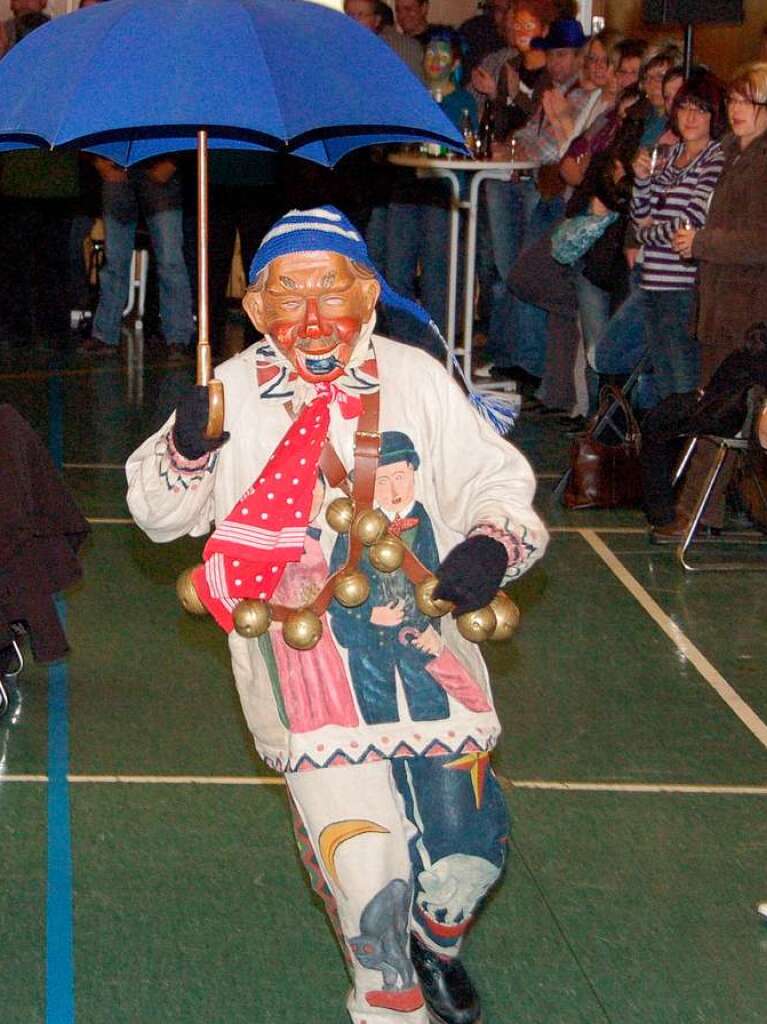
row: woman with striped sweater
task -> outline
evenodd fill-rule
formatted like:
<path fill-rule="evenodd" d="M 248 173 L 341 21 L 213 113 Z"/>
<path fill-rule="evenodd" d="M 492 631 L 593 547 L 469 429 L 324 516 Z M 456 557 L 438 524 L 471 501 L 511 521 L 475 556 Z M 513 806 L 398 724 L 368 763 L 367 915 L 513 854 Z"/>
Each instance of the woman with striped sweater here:
<path fill-rule="evenodd" d="M 675 97 L 670 118 L 680 139 L 661 167 L 658 147 L 650 153 L 642 149 L 633 165 L 635 176 L 631 214 L 642 250 L 641 284 L 644 306 L 647 348 L 652 360 L 656 389 L 660 398 L 694 390 L 699 384 L 699 349 L 693 330 L 696 266 L 694 261 L 682 258 L 673 248 L 672 241 L 679 227 L 699 228 L 704 225 L 711 194 L 721 173 L 724 157 L 718 141 L 726 125 L 723 87 L 715 76 L 705 69 L 695 69 Z"/>

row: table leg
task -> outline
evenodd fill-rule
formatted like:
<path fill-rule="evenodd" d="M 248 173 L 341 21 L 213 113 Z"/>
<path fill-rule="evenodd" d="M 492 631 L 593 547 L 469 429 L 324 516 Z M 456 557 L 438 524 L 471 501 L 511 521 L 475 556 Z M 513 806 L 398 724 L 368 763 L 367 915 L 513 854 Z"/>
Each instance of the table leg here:
<path fill-rule="evenodd" d="M 460 199 L 460 184 L 456 175 L 448 172 L 445 176 L 450 183 L 452 192 L 450 203 L 449 226 L 449 257 L 447 291 L 446 334 L 448 349 L 446 360 L 446 366 L 449 373 L 453 373 L 453 360 L 455 352 L 455 329 L 457 298 L 460 215 L 461 208 Z"/>
<path fill-rule="evenodd" d="M 466 378 L 470 381 L 472 370 L 471 365 L 473 330 L 477 231 L 479 190 L 485 177 L 481 172 L 473 175 L 470 185 L 467 223 L 466 252 L 464 295 L 463 339 L 463 367 Z"/>

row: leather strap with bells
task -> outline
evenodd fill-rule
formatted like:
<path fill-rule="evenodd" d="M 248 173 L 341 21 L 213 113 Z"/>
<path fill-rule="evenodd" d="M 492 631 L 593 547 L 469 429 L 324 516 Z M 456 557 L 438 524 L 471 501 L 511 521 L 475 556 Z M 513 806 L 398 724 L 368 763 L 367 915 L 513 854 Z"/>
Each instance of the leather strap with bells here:
<path fill-rule="evenodd" d="M 319 461 L 320 468 L 331 486 L 342 490 L 353 498 L 356 518 L 360 513 L 372 509 L 381 442 L 379 429 L 380 396 L 378 391 L 361 397 L 362 409 L 355 435 L 354 458 L 354 483 L 352 488 L 346 469 L 329 440 L 325 445 Z M 335 585 L 338 577 L 357 568 L 364 546 L 355 531 L 351 529 L 349 539 L 349 550 L 346 562 L 337 572 L 330 576 L 313 602 L 307 607 L 319 617 L 326 611 L 333 597 Z M 431 573 L 410 550 L 405 547 L 402 569 L 412 583 L 418 583 L 430 577 Z M 270 602 L 272 621 L 284 622 L 296 609 Z"/>

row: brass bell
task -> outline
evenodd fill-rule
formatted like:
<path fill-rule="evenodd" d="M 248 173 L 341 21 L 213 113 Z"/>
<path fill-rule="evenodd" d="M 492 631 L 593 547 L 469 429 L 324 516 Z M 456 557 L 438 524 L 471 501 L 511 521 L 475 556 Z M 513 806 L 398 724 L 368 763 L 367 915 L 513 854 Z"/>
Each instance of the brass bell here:
<path fill-rule="evenodd" d="M 488 604 L 487 606 L 459 615 L 456 620 L 457 629 L 465 639 L 475 643 L 479 643 L 489 639 L 495 631 L 497 623 L 495 612 Z"/>
<path fill-rule="evenodd" d="M 287 645 L 297 650 L 310 650 L 317 644 L 322 634 L 323 628 L 320 618 L 309 608 L 304 608 L 291 613 L 283 625 L 283 637 Z"/>
<path fill-rule="evenodd" d="M 369 559 L 374 568 L 383 573 L 391 573 L 400 568 L 404 560 L 405 552 L 405 546 L 399 538 L 391 535 L 385 535 L 369 549 Z"/>
<path fill-rule="evenodd" d="M 368 577 L 362 572 L 358 570 L 349 570 L 341 573 L 336 579 L 334 586 L 334 597 L 345 607 L 355 607 L 360 605 L 368 598 L 370 591 L 370 585 Z"/>
<path fill-rule="evenodd" d="M 246 599 L 239 602 L 233 612 L 233 618 L 235 630 L 240 636 L 249 639 L 262 635 L 268 628 L 271 622 L 271 611 L 268 604 L 260 600 Z"/>
<path fill-rule="evenodd" d="M 364 546 L 370 547 L 382 538 L 389 524 L 387 517 L 380 509 L 365 509 L 354 518 L 353 527 L 356 536 Z"/>
<path fill-rule="evenodd" d="M 350 530 L 352 522 L 354 518 L 354 505 L 352 500 L 347 497 L 340 497 L 333 500 L 328 507 L 326 511 L 326 520 L 329 526 L 335 531 L 340 534 L 345 534 Z"/>
<path fill-rule="evenodd" d="M 416 605 L 421 612 L 429 617 L 434 618 L 443 616 L 453 608 L 452 602 L 434 598 L 433 594 L 439 582 L 436 576 L 431 576 L 416 585 L 415 594 Z"/>
<path fill-rule="evenodd" d="M 200 616 L 208 615 L 208 610 L 201 600 L 194 585 L 192 577 L 199 565 L 186 570 L 179 575 L 176 582 L 176 590 L 178 598 L 184 610 L 193 615 Z"/>
<path fill-rule="evenodd" d="M 516 629 L 520 618 L 520 612 L 514 601 L 500 589 L 489 605 L 496 617 L 496 627 L 490 639 L 494 641 L 501 641 L 509 639 Z"/>

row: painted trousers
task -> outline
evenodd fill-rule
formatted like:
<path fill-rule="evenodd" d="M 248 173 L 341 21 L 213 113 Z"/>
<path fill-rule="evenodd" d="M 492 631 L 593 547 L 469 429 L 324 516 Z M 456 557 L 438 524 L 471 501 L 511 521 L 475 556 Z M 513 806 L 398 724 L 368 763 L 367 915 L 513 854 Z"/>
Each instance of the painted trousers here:
<path fill-rule="evenodd" d="M 483 898 L 503 872 L 510 824 L 505 801 L 485 753 L 433 757 L 398 758 L 356 766 L 342 766 L 286 775 L 286 781 L 296 814 L 296 834 L 302 859 L 333 923 L 346 956 L 353 983 L 346 1005 L 354 1024 L 427 1024 L 428 1019 L 417 977 L 410 958 L 410 934 L 414 931 L 429 948 L 445 957 L 455 957 Z"/>

